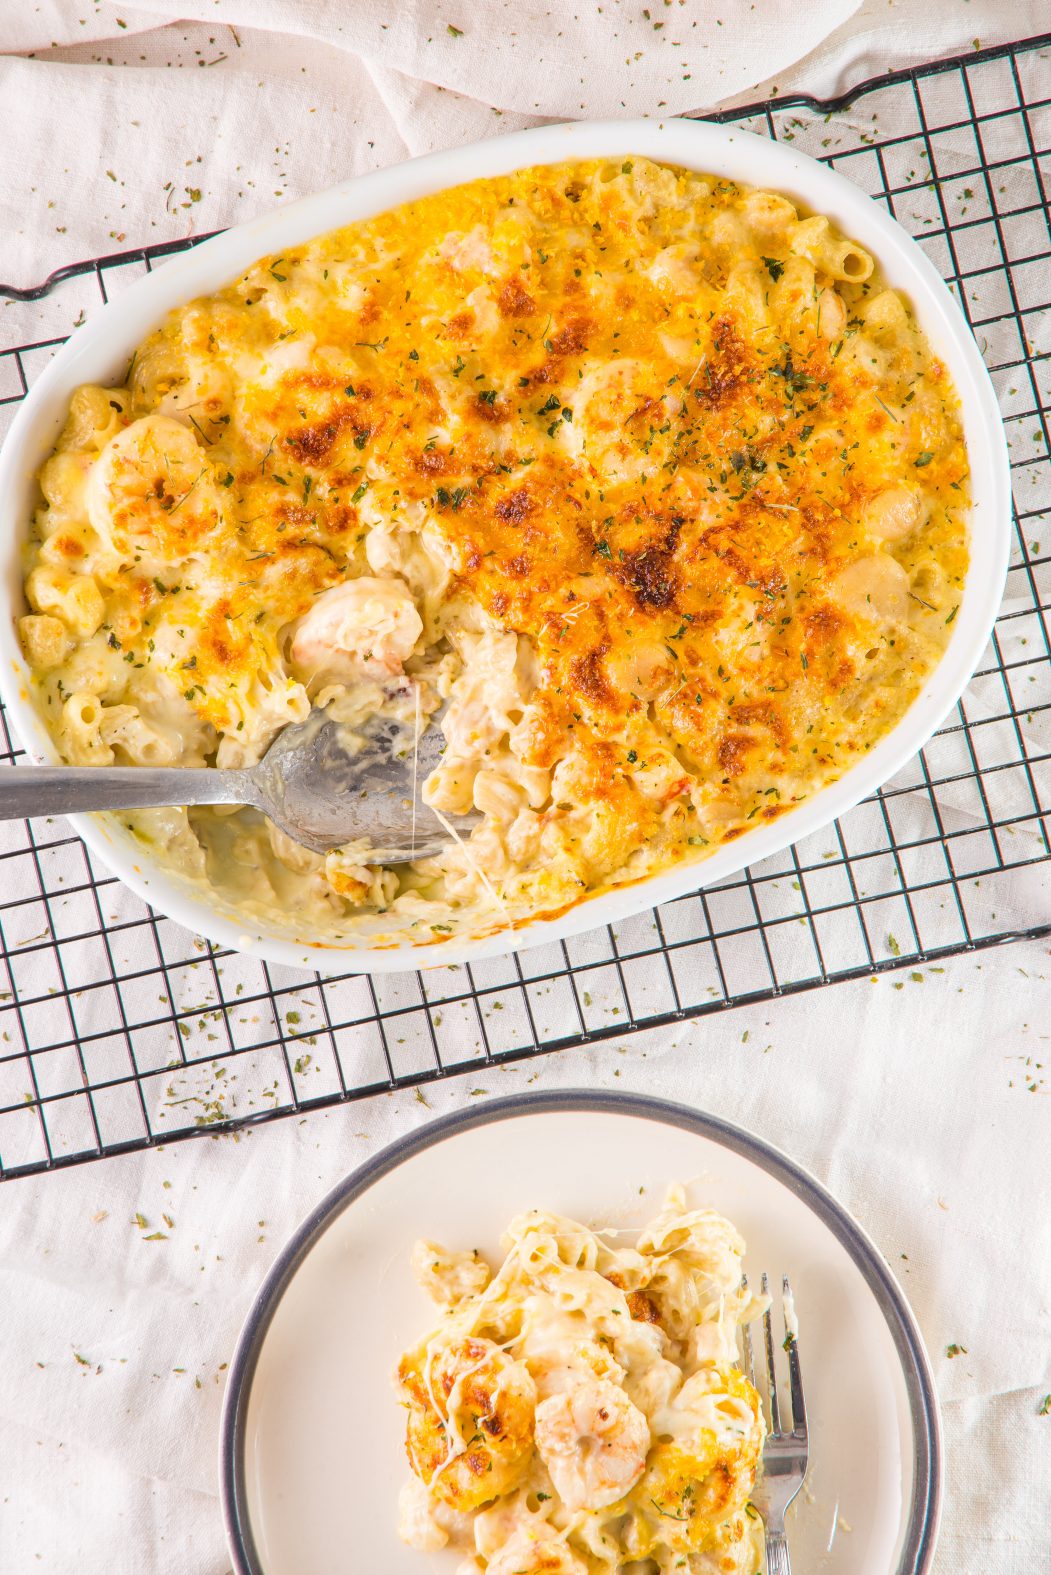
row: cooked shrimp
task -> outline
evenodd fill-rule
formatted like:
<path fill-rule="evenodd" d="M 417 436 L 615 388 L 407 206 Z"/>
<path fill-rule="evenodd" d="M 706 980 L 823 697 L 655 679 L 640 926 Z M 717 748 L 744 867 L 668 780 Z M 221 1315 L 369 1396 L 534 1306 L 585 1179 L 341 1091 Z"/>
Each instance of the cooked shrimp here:
<path fill-rule="evenodd" d="M 645 1417 L 620 1387 L 607 1379 L 586 1376 L 571 1387 L 544 1400 L 536 1409 L 535 1426 L 537 1449 L 565 1506 L 572 1510 L 605 1508 L 622 1498 L 642 1475 L 650 1442 L 649 1427 Z"/>
<path fill-rule="evenodd" d="M 399 1386 L 408 1410 L 406 1448 L 412 1469 L 434 1496 L 456 1510 L 472 1510 L 516 1486 L 532 1455 L 535 1385 L 525 1365 L 508 1357 L 492 1340 L 466 1337 L 429 1356 L 426 1343 L 404 1356 L 398 1370 Z"/>
<path fill-rule="evenodd" d="M 541 1521 L 532 1526 L 518 1528 L 486 1566 L 486 1575 L 587 1575 L 587 1567 L 546 1523 Z"/>
<path fill-rule="evenodd" d="M 745 1377 L 735 1369 L 714 1365 L 703 1368 L 688 1379 L 676 1397 L 654 1417 L 654 1431 L 661 1439 L 653 1450 L 643 1479 L 634 1497 L 645 1515 L 654 1509 L 660 1517 L 659 1537 L 679 1553 L 704 1548 L 717 1526 L 746 1505 L 754 1485 L 764 1434 L 758 1394 Z"/>
<path fill-rule="evenodd" d="M 105 445 L 87 483 L 88 514 L 94 529 L 123 558 L 142 548 L 174 563 L 198 548 L 215 529 L 221 519 L 211 461 L 189 428 L 167 416 L 151 415 L 135 421 L 115 434 Z"/>
<path fill-rule="evenodd" d="M 439 255 L 457 271 L 476 270 L 487 272 L 493 267 L 494 259 L 485 227 L 479 224 L 466 232 L 452 232 L 446 235 L 439 248 Z"/>
<path fill-rule="evenodd" d="M 701 274 L 697 266 L 700 250 L 694 241 L 671 244 L 658 252 L 646 271 L 646 275 L 657 288 L 671 295 L 689 295 L 697 293 L 701 280 Z"/>
<path fill-rule="evenodd" d="M 832 580 L 830 590 L 835 599 L 852 614 L 876 624 L 890 623 L 904 619 L 908 605 L 909 580 L 905 571 L 895 559 L 885 552 L 877 552 L 870 556 L 855 558 Z"/>
<path fill-rule="evenodd" d="M 296 667 L 312 675 L 322 673 L 386 678 L 401 672 L 424 627 L 409 590 L 402 580 L 360 576 L 327 590 L 299 622 L 291 643 L 291 658 Z"/>
<path fill-rule="evenodd" d="M 572 395 L 573 423 L 564 423 L 557 435 L 563 445 L 610 481 L 633 482 L 658 472 L 671 453 L 676 441 L 671 428 L 682 402 L 653 379 L 647 367 L 637 359 L 601 364 L 585 375 Z"/>
<path fill-rule="evenodd" d="M 863 521 L 870 534 L 883 542 L 892 543 L 905 539 L 925 521 L 929 514 L 929 509 L 921 495 L 914 490 L 903 486 L 893 486 L 883 490 L 870 499 L 864 510 Z"/>

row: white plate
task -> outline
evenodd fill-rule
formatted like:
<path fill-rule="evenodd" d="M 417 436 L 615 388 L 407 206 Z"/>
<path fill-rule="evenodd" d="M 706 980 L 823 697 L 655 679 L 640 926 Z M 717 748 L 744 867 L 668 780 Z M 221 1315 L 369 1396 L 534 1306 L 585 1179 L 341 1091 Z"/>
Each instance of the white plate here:
<path fill-rule="evenodd" d="M 397 1492 L 407 1473 L 403 1417 L 390 1378 L 401 1351 L 428 1326 L 432 1310 L 408 1270 L 409 1251 L 418 1235 L 495 1256 L 500 1231 L 515 1213 L 535 1205 L 593 1222 L 636 1226 L 656 1212 L 668 1181 L 689 1181 L 692 1196 L 723 1211 L 744 1232 L 749 1270 L 788 1271 L 795 1289 L 812 1446 L 810 1477 L 789 1529 L 796 1570 L 819 1575 L 923 1575 L 932 1558 L 940 1489 L 940 1451 L 934 1390 L 921 1339 L 902 1293 L 875 1246 L 819 1183 L 779 1152 L 729 1124 L 662 1101 L 581 1091 L 502 1100 L 434 1122 L 393 1146 L 342 1182 L 300 1227 L 271 1270 L 249 1316 L 231 1366 L 221 1437 L 221 1488 L 236 1575 L 454 1575 L 457 1554 L 413 1552 L 395 1534 Z"/>
<path fill-rule="evenodd" d="M 261 924 L 167 868 L 112 817 L 69 817 L 83 839 L 139 896 L 187 927 L 218 942 L 291 966 L 376 972 L 460 962 L 554 940 L 627 917 L 724 878 L 829 824 L 890 778 L 923 745 L 953 707 L 982 655 L 1000 603 L 1011 538 L 1010 475 L 1002 422 L 990 380 L 970 330 L 948 290 L 922 250 L 885 211 L 844 178 L 797 151 L 733 127 L 673 119 L 551 125 L 444 152 L 352 180 L 233 229 L 158 268 L 91 317 L 47 367 L 26 398 L 0 455 L 0 688 L 17 732 L 35 760 L 56 761 L 56 750 L 29 698 L 29 676 L 12 620 L 23 608 L 21 548 L 32 508 L 36 471 L 54 444 L 76 386 L 123 379 L 131 353 L 172 307 L 221 288 L 256 259 L 421 196 L 476 179 L 563 160 L 640 155 L 786 193 L 807 209 L 830 216 L 840 230 L 875 254 L 888 281 L 905 292 L 934 350 L 947 365 L 960 398 L 973 490 L 971 561 L 950 644 L 939 665 L 899 725 L 841 779 L 772 823 L 757 828 L 702 860 L 580 903 L 563 916 L 483 938 L 456 938 L 422 947 L 408 929 L 395 945 L 372 946 L 366 936 L 335 946 L 301 934 L 294 914 Z"/>

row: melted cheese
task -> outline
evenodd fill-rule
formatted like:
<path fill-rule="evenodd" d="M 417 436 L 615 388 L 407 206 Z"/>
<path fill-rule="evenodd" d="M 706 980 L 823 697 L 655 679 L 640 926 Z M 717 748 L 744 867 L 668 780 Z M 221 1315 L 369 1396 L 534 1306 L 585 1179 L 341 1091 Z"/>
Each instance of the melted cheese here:
<path fill-rule="evenodd" d="M 38 671 L 40 703 L 69 757 L 125 758 L 120 746 L 78 741 L 63 712 L 70 693 L 138 708 L 146 724 L 182 722 L 186 761 L 250 762 L 329 685 L 409 672 L 431 710 L 446 696 L 449 748 L 425 795 L 437 812 L 484 811 L 471 843 L 383 882 L 353 881 L 434 940 L 462 923 L 502 926 L 710 849 L 785 810 L 846 770 L 900 718 L 946 646 L 966 570 L 967 462 L 952 389 L 900 297 L 883 286 L 865 254 L 781 198 L 633 159 L 531 169 L 429 197 L 257 263 L 227 289 L 174 312 L 137 354 L 125 390 L 84 390 L 43 483 L 28 591 L 34 611 L 69 627 L 74 654 Z M 315 929 L 347 931 L 348 891 L 314 868 L 302 876 L 304 912 Z M 288 871 L 263 870 L 253 893 L 212 855 L 209 878 L 261 907 L 287 908 Z M 193 818 L 206 847 L 222 844 L 209 810 Z M 29 653 L 63 642 L 42 626 L 25 634 Z M 367 577 L 369 596 L 344 589 Z"/>
<path fill-rule="evenodd" d="M 755 1575 L 763 1528 L 748 1506 L 764 1435 L 757 1393 L 736 1367 L 736 1331 L 762 1308 L 741 1286 L 743 1242 L 730 1223 L 709 1210 L 688 1211 L 684 1189 L 672 1188 L 662 1212 L 630 1247 L 617 1247 L 576 1221 L 534 1211 L 512 1220 L 502 1243 L 507 1256 L 491 1279 L 474 1256 L 419 1242 L 413 1252 L 413 1269 L 438 1310 L 438 1325 L 401 1358 L 395 1383 L 408 1412 L 407 1449 L 416 1485 L 403 1495 L 399 1535 L 414 1548 L 435 1547 L 450 1507 L 462 1515 L 451 1540 L 496 1575 L 595 1571 L 615 1575 L 652 1559 L 662 1570 L 711 1556 L 722 1575 Z M 699 1319 L 725 1330 L 727 1359 L 699 1356 L 692 1332 Z"/>

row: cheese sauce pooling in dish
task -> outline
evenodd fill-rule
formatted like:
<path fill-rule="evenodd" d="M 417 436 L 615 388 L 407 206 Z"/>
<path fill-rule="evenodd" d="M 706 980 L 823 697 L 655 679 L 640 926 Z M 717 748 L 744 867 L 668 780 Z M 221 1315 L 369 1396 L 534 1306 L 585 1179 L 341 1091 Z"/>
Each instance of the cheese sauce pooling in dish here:
<path fill-rule="evenodd" d="M 252 764 L 284 725 L 325 703 L 351 725 L 378 710 L 445 731 L 445 751 L 423 794 L 436 813 L 483 812 L 469 842 L 397 870 L 374 867 L 363 844 L 316 857 L 250 810 L 151 811 L 123 817 L 165 861 L 248 913 L 291 921 L 305 938 L 409 930 L 422 943 L 512 925 L 706 852 L 787 810 L 846 771 L 900 719 L 947 647 L 967 567 L 968 468 L 953 388 L 899 293 L 886 287 L 864 250 L 781 196 L 633 158 L 532 168 L 425 198 L 257 263 L 227 289 L 174 311 L 136 353 L 124 387 L 79 389 L 56 452 L 42 469 L 21 631 L 41 710 L 65 759 L 79 763 Z"/>
<path fill-rule="evenodd" d="M 500 1245 L 507 1255 L 495 1275 L 477 1252 L 455 1252 L 423 1240 L 415 1245 L 412 1262 L 417 1279 L 439 1309 L 437 1326 L 401 1358 L 395 1382 L 407 1415 L 406 1448 L 412 1475 L 400 1494 L 399 1536 L 427 1553 L 449 1545 L 462 1555 L 456 1575 L 650 1575 L 673 1570 L 693 1575 L 752 1575 L 763 1566 L 763 1525 L 750 1499 L 766 1435 L 758 1394 L 737 1366 L 737 1329 L 766 1306 L 741 1287 L 744 1243 L 732 1224 L 710 1209 L 689 1210 L 683 1188 L 675 1188 L 634 1245 L 621 1244 L 625 1231 L 591 1230 L 573 1220 L 534 1211 L 513 1219 Z"/>

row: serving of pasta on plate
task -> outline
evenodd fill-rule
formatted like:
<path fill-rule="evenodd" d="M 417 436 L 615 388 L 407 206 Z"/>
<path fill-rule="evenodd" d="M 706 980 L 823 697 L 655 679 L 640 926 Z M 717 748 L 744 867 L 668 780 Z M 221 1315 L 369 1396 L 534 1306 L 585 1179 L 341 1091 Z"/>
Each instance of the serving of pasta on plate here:
<path fill-rule="evenodd" d="M 121 385 L 81 387 L 40 481 L 19 627 L 37 706 L 63 759 L 77 764 L 253 765 L 283 727 L 321 705 L 351 727 L 377 712 L 444 732 L 444 755 L 422 786 L 422 802 L 443 817 L 479 811 L 479 825 L 437 857 L 384 868 L 361 842 L 322 856 L 301 848 L 253 809 L 142 810 L 121 817 L 151 855 L 246 915 L 280 920 L 308 938 L 409 936 L 421 945 L 506 930 L 704 855 L 778 817 L 842 775 L 900 721 L 948 646 L 968 564 L 969 470 L 953 387 L 903 298 L 865 250 L 783 196 L 633 156 L 538 166 L 437 193 L 258 261 L 225 289 L 173 311 L 139 349 Z"/>
<path fill-rule="evenodd" d="M 461 1555 L 456 1575 L 648 1575 L 679 1570 L 689 1575 L 756 1575 L 763 1565 L 763 1527 L 751 1498 L 765 1430 L 758 1394 L 738 1368 L 737 1329 L 763 1308 L 742 1285 L 743 1241 L 731 1223 L 710 1209 L 689 1209 L 683 1188 L 673 1187 L 658 1215 L 627 1246 L 617 1230 L 594 1229 L 555 1215 L 531 1211 L 510 1222 L 501 1244 L 506 1255 L 495 1273 L 476 1251 L 455 1252 L 422 1240 L 413 1251 L 413 1272 L 438 1310 L 438 1325 L 403 1355 L 397 1370 L 397 1391 L 408 1412 L 406 1446 L 412 1474 L 401 1495 L 399 1534 L 423 1552 L 449 1547 Z"/>

